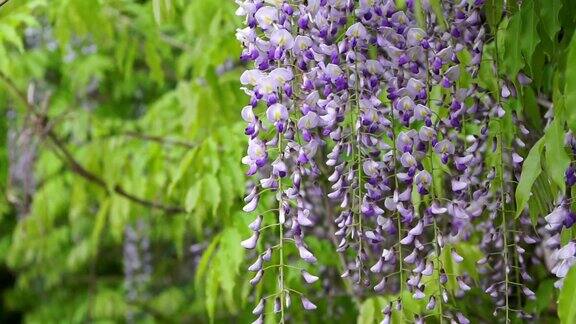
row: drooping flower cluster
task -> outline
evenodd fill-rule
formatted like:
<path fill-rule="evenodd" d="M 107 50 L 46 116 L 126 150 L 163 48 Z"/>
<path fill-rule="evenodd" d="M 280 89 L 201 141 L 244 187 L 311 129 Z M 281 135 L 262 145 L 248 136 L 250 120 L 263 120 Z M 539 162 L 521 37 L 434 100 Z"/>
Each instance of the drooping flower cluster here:
<path fill-rule="evenodd" d="M 508 320 L 512 292 L 520 292 L 528 299 L 535 295 L 524 282 L 530 282 L 524 252 L 537 242 L 525 212 L 518 219 L 511 213 L 514 185 L 520 176 L 526 144 L 520 139 L 528 134 L 519 117 L 515 116 L 506 101 L 517 94 L 514 83 L 501 79 L 501 93 L 492 93 L 480 86 L 478 76 L 483 59 L 485 32 L 481 11 L 484 1 L 442 1 L 437 8 L 427 1 L 408 1 L 401 8 L 393 0 L 319 0 L 297 1 L 275 0 L 238 0 L 238 14 L 245 18 L 246 27 L 238 30 L 237 37 L 244 47 L 241 58 L 249 67 L 240 77 L 243 89 L 250 99 L 242 113 L 249 142 L 244 163 L 255 180 L 247 195 L 244 211 L 259 213 L 249 227 L 254 234 L 241 245 L 259 252 L 249 270 L 256 273 L 251 283 L 256 285 L 269 270 L 278 277 L 278 290 L 257 303 L 254 313 L 261 323 L 265 303 L 271 298 L 282 323 L 292 294 L 298 294 L 306 310 L 317 308 L 311 301 L 286 285 L 286 271 L 299 270 L 305 283 L 314 283 L 319 277 L 288 263 L 299 258 L 310 264 L 317 260 L 303 239 L 307 228 L 322 228 L 342 257 L 343 278 L 349 278 L 356 288 L 350 292 L 360 299 L 371 293 L 394 295 L 393 301 L 383 309 L 385 323 L 390 322 L 393 310 L 403 316 L 402 303 L 407 293 L 417 300 L 425 300 L 426 311 L 462 323 L 469 321 L 455 309 L 441 306 L 453 298 L 462 296 L 477 283 L 495 300 L 497 312 L 504 309 Z M 460 245 L 475 239 L 485 257 L 478 261 L 479 270 L 484 276 L 478 283 L 468 271 L 453 272 L 453 264 L 462 264 L 466 256 Z M 274 208 L 260 213 L 257 208 L 268 192 L 274 193 Z M 505 120 L 509 120 L 518 136 L 514 141 L 505 129 Z M 299 255 L 287 255 L 285 244 L 294 244 Z M 567 181 L 576 182 L 576 170 L 566 170 Z M 422 322 L 424 314 L 414 314 L 416 320 Z"/>
<path fill-rule="evenodd" d="M 153 269 L 148 226 L 145 220 L 140 219 L 133 225 L 130 224 L 126 226 L 124 235 L 123 252 L 124 282 L 127 300 L 133 303 L 147 301 L 150 297 L 149 288 Z M 134 323 L 141 320 L 144 314 L 141 312 L 130 310 L 126 313 L 126 323 Z"/>

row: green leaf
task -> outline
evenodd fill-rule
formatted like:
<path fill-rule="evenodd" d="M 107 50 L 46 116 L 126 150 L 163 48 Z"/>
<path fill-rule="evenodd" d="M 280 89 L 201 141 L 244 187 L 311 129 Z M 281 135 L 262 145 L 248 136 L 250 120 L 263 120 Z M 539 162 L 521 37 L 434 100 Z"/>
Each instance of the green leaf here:
<path fill-rule="evenodd" d="M 96 213 L 96 218 L 94 228 L 92 233 L 91 239 L 95 252 L 98 247 L 100 239 L 104 226 L 106 222 L 110 205 L 110 199 L 106 198 L 101 204 L 97 214 Z"/>
<path fill-rule="evenodd" d="M 214 323 L 214 318 L 216 302 L 218 292 L 219 276 L 218 272 L 213 270 L 208 273 L 206 280 L 205 299 L 206 309 L 211 323 Z"/>
<path fill-rule="evenodd" d="M 229 228 L 223 232 L 218 254 L 218 260 L 217 265 L 221 288 L 228 295 L 229 299 L 233 299 L 233 294 L 236 281 L 236 277 L 244 260 L 245 251 L 240 244 L 242 240 L 240 233 L 234 228 Z"/>
<path fill-rule="evenodd" d="M 565 77 L 565 87 L 564 91 L 565 99 L 566 114 L 568 125 L 572 131 L 576 131 L 576 34 L 575 32 L 568 47 L 569 51 L 566 64 Z"/>
<path fill-rule="evenodd" d="M 375 300 L 371 298 L 366 300 L 362 303 L 358 317 L 357 323 L 360 324 L 371 324 L 375 323 L 376 310 L 375 305 Z"/>
<path fill-rule="evenodd" d="M 519 217 L 531 197 L 532 191 L 532 186 L 542 171 L 541 164 L 541 157 L 544 141 L 542 137 L 541 139 L 537 141 L 529 152 L 523 164 L 520 180 L 516 189 L 516 204 L 517 208 L 516 213 L 516 217 Z"/>
<path fill-rule="evenodd" d="M 2 24 L 0 24 L 0 40 L 4 40 L 12 44 L 17 48 L 20 53 L 24 52 L 24 48 L 22 40 L 15 29 L 10 26 Z"/>
<path fill-rule="evenodd" d="M 486 13 L 486 17 L 493 34 L 496 29 L 497 29 L 501 19 L 502 18 L 503 8 L 504 7 L 503 0 L 487 0 L 484 6 Z"/>
<path fill-rule="evenodd" d="M 221 186 L 221 210 L 220 208 L 221 213 L 228 214 L 231 208 L 238 197 L 235 195 L 234 186 L 231 178 L 224 172 L 220 172 L 218 178 L 219 182 Z"/>
<path fill-rule="evenodd" d="M 540 13 L 541 19 L 544 23 L 542 25 L 548 36 L 552 42 L 555 42 L 557 33 L 560 31 L 561 27 L 560 23 L 559 18 L 560 11 L 562 7 L 562 0 L 548 0 L 544 1 L 539 1 L 541 8 Z"/>
<path fill-rule="evenodd" d="M 519 8 L 519 3 L 516 1 L 506 1 L 506 13 L 509 15 L 511 15 L 517 12 Z"/>
<path fill-rule="evenodd" d="M 220 240 L 221 237 L 219 233 L 213 238 L 208 247 L 204 252 L 200 260 L 196 269 L 195 279 L 195 283 L 197 286 L 201 286 L 205 278 L 204 278 L 208 269 L 208 267 Z"/>
<path fill-rule="evenodd" d="M 498 83 L 498 79 L 494 75 L 494 44 L 487 44 L 483 50 L 482 56 L 483 58 L 478 75 L 479 83 L 482 87 L 488 90 L 495 97 L 499 95 L 500 89 Z"/>
<path fill-rule="evenodd" d="M 565 183 L 564 174 L 570 163 L 570 158 L 564 148 L 564 128 L 559 119 L 555 118 L 545 132 L 545 167 L 547 172 L 551 179 L 560 189 L 561 194 L 565 192 Z"/>
<path fill-rule="evenodd" d="M 158 50 L 153 42 L 146 42 L 144 49 L 145 57 L 145 61 L 149 68 L 151 73 L 150 77 L 160 85 L 162 85 L 164 81 L 164 72 L 162 66 L 162 57 Z"/>
<path fill-rule="evenodd" d="M 158 25 L 162 24 L 168 17 L 172 14 L 173 10 L 172 0 L 152 0 L 152 4 L 154 17 L 155 20 Z"/>
<path fill-rule="evenodd" d="M 529 65 L 532 61 L 532 56 L 540 40 L 537 27 L 539 22 L 539 16 L 535 14 L 538 8 L 533 0 L 528 0 L 523 2 L 521 9 L 512 16 L 509 21 L 504 32 L 503 39 L 503 44 L 504 50 L 500 53 L 501 66 L 505 68 L 505 71 L 497 71 L 502 75 L 506 75 L 509 79 L 514 79 L 520 70 L 527 64 Z"/>
<path fill-rule="evenodd" d="M 560 292 L 558 300 L 558 315 L 560 319 L 561 323 L 570 324 L 576 322 L 576 267 L 572 267 L 564 280 L 563 286 Z"/>
<path fill-rule="evenodd" d="M 218 145 L 213 137 L 208 137 L 204 142 L 200 150 L 199 154 L 202 158 L 201 163 L 202 161 L 202 167 L 210 173 L 214 174 L 219 171 L 220 165 L 220 160 L 221 154 L 218 149 Z"/>
<path fill-rule="evenodd" d="M 524 62 L 529 65 L 532 60 L 532 56 L 540 40 L 538 32 L 537 27 L 539 20 L 539 16 L 534 13 L 539 11 L 534 0 L 528 0 L 523 2 L 520 12 L 522 19 L 522 37 L 516 36 L 520 41 L 521 50 L 524 58 Z"/>
<path fill-rule="evenodd" d="M 498 71 L 501 76 L 504 72 L 514 77 L 521 69 L 524 65 L 522 57 L 520 41 L 518 35 L 522 34 L 522 19 L 521 12 L 518 12 L 510 18 L 506 29 L 503 35 L 503 50 L 499 53 L 500 67 L 504 67 L 505 71 Z"/>
<path fill-rule="evenodd" d="M 186 212 L 190 212 L 195 209 L 196 205 L 197 206 L 202 189 L 202 180 L 197 181 L 192 187 L 190 187 L 186 195 L 185 206 L 185 208 Z"/>
<path fill-rule="evenodd" d="M 529 128 L 536 130 L 536 134 L 540 137 L 540 133 L 537 131 L 544 129 L 544 128 L 540 114 L 540 109 L 537 103 L 537 99 L 534 91 L 531 87 L 527 87 L 522 90 L 523 96 L 523 101 L 522 99 L 523 107 L 523 111 L 529 124 Z"/>
<path fill-rule="evenodd" d="M 116 241 L 121 241 L 124 231 L 124 226 L 128 223 L 130 215 L 131 206 L 131 202 L 125 198 L 118 195 L 113 195 L 111 198 L 111 205 L 109 209 L 109 213 L 110 230 L 113 237 Z"/>
<path fill-rule="evenodd" d="M 220 203 L 221 199 L 221 189 L 218 180 L 215 175 L 209 174 L 203 178 L 203 201 L 207 202 L 211 206 L 213 215 L 215 215 Z"/>
<path fill-rule="evenodd" d="M 168 194 L 172 193 L 177 184 L 178 184 L 186 173 L 186 172 L 189 168 L 196 155 L 197 149 L 195 148 L 191 150 L 190 150 L 185 154 L 180 163 L 178 166 L 177 170 L 168 188 Z"/>

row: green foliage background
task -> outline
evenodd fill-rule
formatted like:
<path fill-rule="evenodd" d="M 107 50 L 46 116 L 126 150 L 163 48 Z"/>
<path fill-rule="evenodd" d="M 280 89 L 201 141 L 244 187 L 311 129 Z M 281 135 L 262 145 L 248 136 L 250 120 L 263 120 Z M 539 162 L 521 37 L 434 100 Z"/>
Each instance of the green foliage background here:
<path fill-rule="evenodd" d="M 3 305 L 0 322 L 21 320 L 31 323 L 124 322 L 128 312 L 139 314 L 139 322 L 186 323 L 225 322 L 252 322 L 253 295 L 263 295 L 264 291 L 251 292 L 244 249 L 238 243 L 249 234 L 246 226 L 251 217 L 240 212 L 246 181 L 240 161 L 246 148 L 239 111 L 246 101 L 238 80 L 243 68 L 237 60 L 241 51 L 233 33 L 242 23 L 234 14 L 236 6 L 232 0 L 32 0 L 22 1 L 12 0 L 0 7 L 0 255 Z M 556 197 L 566 191 L 563 172 L 572 158 L 562 145 L 565 130 L 576 130 L 576 6 L 572 0 L 524 0 L 521 6 L 510 0 L 502 13 L 502 0 L 486 0 L 485 13 L 492 38 L 486 47 L 481 73 L 482 85 L 498 98 L 502 79 L 515 84 L 520 91 L 515 99 L 507 101 L 505 109 L 523 117 L 535 133 L 515 195 L 517 215 L 527 204 L 534 221 L 548 213 Z M 382 298 L 367 298 L 355 307 L 351 296 L 324 296 L 321 282 L 307 289 L 320 308 L 315 313 L 304 313 L 297 304 L 290 310 L 295 322 L 324 322 L 336 318 L 341 322 L 372 323 L 381 319 L 380 310 L 386 301 Z M 126 228 L 140 221 L 147 223 L 153 269 L 144 298 L 127 300 L 122 260 Z M 537 301 L 521 306 L 540 314 L 543 321 L 574 323 L 576 271 L 571 270 L 563 292 L 552 290 L 553 280 L 543 272 L 538 280 Z M 10 134 L 27 134 L 37 156 L 28 171 L 36 183 L 31 202 L 21 187 L 10 179 L 12 148 Z M 476 290 L 456 306 L 474 319 L 490 320 L 491 304 Z M 323 268 L 338 269 L 337 257 L 330 242 L 312 238 L 310 242 Z M 491 126 L 490 130 L 506 148 L 515 137 L 511 118 Z M 480 252 L 471 244 L 456 247 L 461 254 L 474 261 Z M 542 105 L 542 100 L 554 106 L 553 123 L 544 129 L 543 118 L 548 104 Z M 529 87 L 520 87 L 516 77 L 520 70 L 534 80 Z M 407 312 L 417 311 L 423 305 L 406 303 Z M 296 275 L 288 278 L 294 288 L 302 286 Z M 494 156 L 488 161 L 496 166 L 502 163 L 502 156 Z M 460 266 L 475 274 L 474 262 Z M 273 287 L 275 279 L 266 277 L 264 287 Z M 575 236 L 572 232 L 562 234 L 565 241 Z M 497 61 L 498 71 L 491 69 Z"/>
<path fill-rule="evenodd" d="M 4 311 L 23 314 L 25 322 L 43 323 L 123 322 L 128 311 L 143 313 L 143 322 L 208 322 L 208 315 L 215 319 L 242 316 L 248 290 L 239 278 L 245 254 L 238 243 L 247 232 L 244 218 L 239 215 L 245 180 L 240 164 L 244 149 L 243 127 L 239 124 L 238 107 L 244 100 L 238 79 L 241 68 L 236 61 L 240 50 L 233 33 L 240 23 L 234 15 L 236 5 L 231 1 L 126 1 L 39 0 L 35 1 L 11 1 L 0 8 L 0 127 L 1 131 L 0 164 L 2 189 L 0 258 L 4 268 L 15 277 L 15 282 L 3 292 Z M 146 288 L 149 297 L 128 304 L 125 293 L 122 258 L 125 227 L 142 219 L 148 224 L 154 272 Z M 20 216 L 15 206 L 21 203 L 21 190 L 9 181 L 9 130 L 20 131 L 31 128 L 38 148 L 33 174 L 37 183 L 29 212 Z M 140 200 L 176 207 L 174 212 L 143 205 L 118 193 L 119 188 Z M 99 181 L 88 180 L 67 156 L 65 152 Z M 34 101 L 26 103 L 31 83 L 36 88 Z"/>

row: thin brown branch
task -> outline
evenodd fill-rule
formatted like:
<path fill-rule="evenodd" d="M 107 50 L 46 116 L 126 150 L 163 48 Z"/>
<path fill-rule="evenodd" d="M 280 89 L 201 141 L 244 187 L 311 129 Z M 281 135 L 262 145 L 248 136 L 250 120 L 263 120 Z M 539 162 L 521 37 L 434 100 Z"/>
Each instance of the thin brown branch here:
<path fill-rule="evenodd" d="M 115 193 L 143 206 L 165 211 L 170 214 L 186 212 L 183 207 L 172 205 L 166 205 L 162 203 L 141 198 L 129 192 L 119 185 L 116 185 L 110 190 L 104 180 L 97 175 L 88 170 L 77 161 L 51 127 L 45 127 L 50 124 L 47 116 L 38 112 L 33 105 L 29 103 L 25 94 L 20 91 L 10 79 L 0 72 L 0 78 L 22 103 L 29 113 L 37 117 L 43 126 L 43 130 L 48 139 L 53 143 L 58 156 L 67 164 L 72 172 L 97 185 L 105 189 Z M 47 105 L 45 100 L 43 105 Z"/>
<path fill-rule="evenodd" d="M 2 0 L 4 1 L 0 2 L 0 7 L 1 7 L 8 3 L 10 1 L 8 0 Z"/>

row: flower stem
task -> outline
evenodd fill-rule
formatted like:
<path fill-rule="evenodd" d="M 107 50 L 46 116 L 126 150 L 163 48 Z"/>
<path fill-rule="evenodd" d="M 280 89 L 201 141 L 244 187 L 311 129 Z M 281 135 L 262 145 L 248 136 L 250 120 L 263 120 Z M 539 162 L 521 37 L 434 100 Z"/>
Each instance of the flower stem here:
<path fill-rule="evenodd" d="M 404 280 L 403 275 L 404 270 L 403 268 L 403 264 L 402 247 L 400 242 L 402 239 L 402 232 L 401 215 L 396 210 L 397 218 L 398 246 L 398 251 L 399 259 L 398 257 L 399 273 L 399 301 L 401 301 L 403 296 L 403 284 Z M 392 141 L 393 159 L 392 157 L 393 165 L 393 173 L 396 169 L 396 148 L 394 147 L 396 142 L 394 116 L 394 105 L 392 101 L 391 105 L 390 118 L 391 123 Z M 394 175 L 395 186 L 394 190 L 398 190 L 399 185 L 398 182 L 398 178 Z M 399 314 L 400 318 L 400 322 L 403 322 L 403 313 L 401 309 Z"/>
<path fill-rule="evenodd" d="M 362 160 L 359 137 L 358 130 L 355 128 L 361 115 L 360 108 L 360 91 L 359 87 L 360 83 L 360 76 L 358 68 L 358 56 L 355 50 L 355 72 L 356 76 L 355 81 L 356 107 L 356 117 L 353 122 L 353 129 L 355 134 L 356 140 L 356 154 L 358 174 L 357 173 L 358 181 L 358 214 L 358 240 L 359 246 L 358 250 L 359 268 L 359 276 L 358 281 L 361 285 L 362 273 L 363 269 L 362 262 L 362 243 L 363 237 L 362 216 L 361 212 L 362 200 Z"/>
<path fill-rule="evenodd" d="M 498 134 L 498 138 L 500 161 L 499 171 L 500 185 L 500 210 L 502 219 L 503 243 L 504 243 L 503 250 L 504 271 L 505 279 L 505 323 L 509 323 L 510 319 L 509 315 L 510 310 L 509 303 L 509 278 L 508 271 L 509 267 L 508 244 L 508 232 L 505 208 L 504 184 L 503 145 L 502 129 L 504 125 L 500 119 L 500 128 Z M 498 31 L 496 28 L 495 35 L 495 57 L 494 59 L 496 71 L 499 71 L 498 66 L 499 55 L 498 50 Z M 500 93 L 496 93 L 497 103 L 501 107 L 501 102 Z"/>
<path fill-rule="evenodd" d="M 440 256 L 441 252 L 441 247 L 438 241 L 438 231 L 439 231 L 435 215 L 433 215 L 434 236 L 434 248 L 436 256 L 436 262 L 435 266 L 438 277 L 438 293 L 436 300 L 439 306 L 439 314 L 440 312 L 439 320 L 440 324 L 443 324 L 444 320 L 443 315 L 442 283 L 441 280 L 441 269 L 442 269 Z M 426 51 L 426 72 L 427 70 L 426 79 L 426 105 L 429 110 L 432 111 L 431 106 L 430 108 L 431 100 L 430 71 L 428 51 Z M 434 172 L 433 147 L 430 144 L 429 154 L 431 173 L 430 193 L 431 195 L 431 204 L 433 204 L 435 199 Z"/>
<path fill-rule="evenodd" d="M 285 323 L 284 310 L 284 304 L 285 300 L 284 295 L 285 290 L 284 275 L 284 253 L 283 248 L 284 244 L 283 229 L 284 224 L 280 220 L 279 229 L 279 260 L 280 294 L 280 312 L 281 314 L 280 323 Z M 280 178 L 278 182 L 278 192 L 279 196 L 278 200 L 279 204 L 279 213 L 282 213 L 282 178 Z M 279 155 L 282 155 L 282 135 L 280 132 L 278 135 L 278 145 Z"/>

